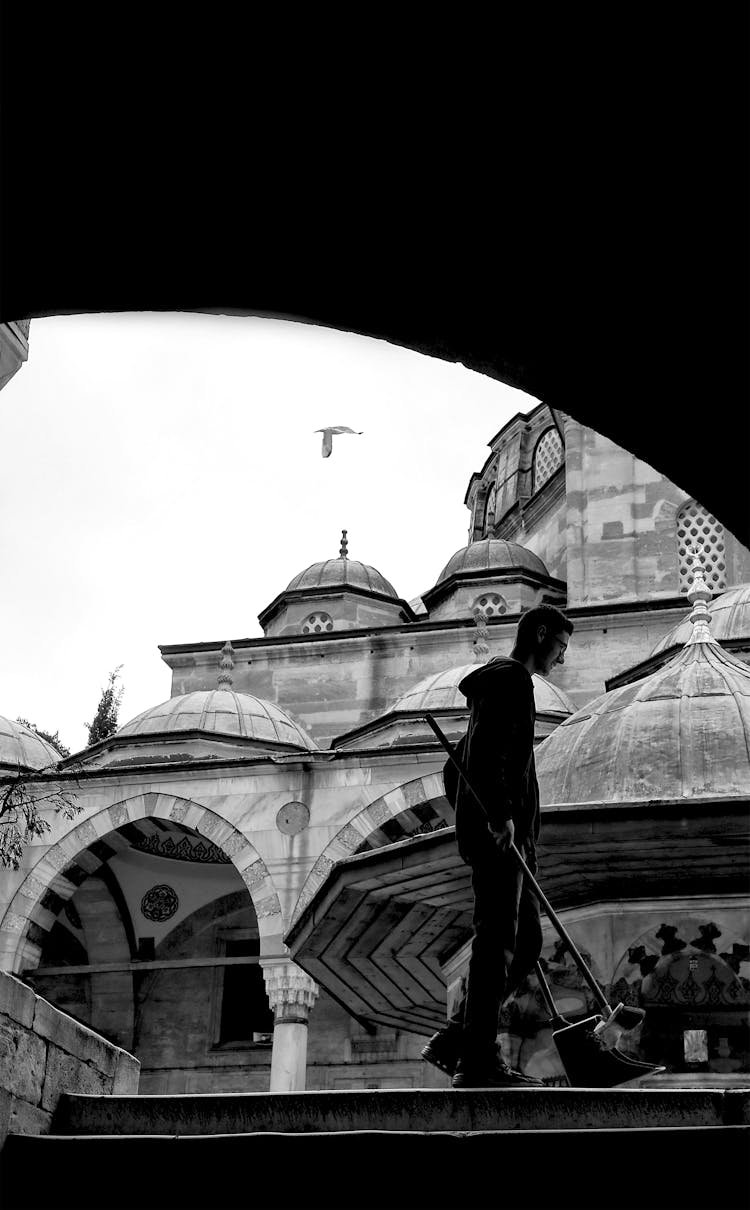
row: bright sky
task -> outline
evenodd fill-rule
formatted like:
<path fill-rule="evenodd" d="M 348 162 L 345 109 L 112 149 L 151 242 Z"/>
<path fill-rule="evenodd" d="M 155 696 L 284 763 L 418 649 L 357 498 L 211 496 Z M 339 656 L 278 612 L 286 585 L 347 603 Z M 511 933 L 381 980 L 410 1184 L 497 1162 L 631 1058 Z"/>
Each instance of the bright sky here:
<path fill-rule="evenodd" d="M 140 314 L 63 316 L 32 320 L 28 361 L 0 393 L 0 445 L 4 457 L 0 489 L 0 550 L 5 586 L 0 605 L 0 714 L 28 719 L 80 751 L 110 670 L 123 664 L 120 724 L 170 696 L 170 676 L 157 644 L 262 637 L 257 615 L 305 566 L 338 555 L 342 528 L 348 529 L 349 556 L 375 566 L 408 601 L 432 585 L 450 556 L 467 542 L 469 515 L 463 500 L 470 476 L 486 461 L 488 441 L 513 415 L 537 405 L 532 397 L 467 369 L 374 339 L 298 323 L 245 317 Z M 319 427 L 346 424 L 364 435 L 334 437 L 332 457 L 322 459 Z"/>

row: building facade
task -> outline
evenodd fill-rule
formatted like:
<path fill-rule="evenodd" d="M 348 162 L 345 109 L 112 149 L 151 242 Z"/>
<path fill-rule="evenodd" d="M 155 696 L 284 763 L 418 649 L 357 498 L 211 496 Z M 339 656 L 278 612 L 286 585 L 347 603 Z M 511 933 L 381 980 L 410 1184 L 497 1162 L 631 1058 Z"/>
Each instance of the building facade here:
<path fill-rule="evenodd" d="M 542 404 L 504 426 L 468 487 L 469 534 L 419 599 L 406 602 L 381 572 L 350 556 L 345 531 L 338 554 L 299 572 L 259 614 L 262 637 L 166 645 L 160 650 L 173 675 L 171 697 L 130 721 L 109 739 L 60 763 L 52 750 L 37 750 L 23 726 L 3 720 L 0 735 L 2 768 L 32 771 L 36 784 L 68 787 L 81 809 L 72 820 L 47 811 L 51 831 L 28 844 L 19 870 L 0 873 L 0 958 L 42 995 L 139 1057 L 143 1093 L 444 1085 L 446 1079 L 420 1061 L 423 1034 L 460 992 L 467 924 L 458 909 L 423 977 L 430 982 L 430 1006 L 420 1017 L 405 973 L 399 1011 L 374 1011 L 332 970 L 316 979 L 293 957 L 289 936 L 320 909 L 334 958 L 382 998 L 365 924 L 352 933 L 330 889 L 347 861 L 364 866 L 400 846 L 450 844 L 452 817 L 441 786 L 444 758 L 423 718 L 429 708 L 455 740 L 466 725 L 465 703 L 456 686 L 469 665 L 510 651 L 520 613 L 544 600 L 563 606 L 576 626 L 568 660 L 551 681 L 535 678 L 540 769 L 561 765 L 586 707 L 662 676 L 690 638 L 691 542 L 701 544 L 714 646 L 742 670 L 750 663 L 750 553 L 675 485 L 600 435 Z M 696 897 L 681 882 L 670 895 L 594 897 L 565 907 L 566 919 L 605 984 L 644 998 L 683 976 L 662 958 L 691 949 L 686 968 L 695 983 L 747 981 L 750 939 L 747 900 L 734 889 L 723 896 L 721 874 Z M 733 666 L 729 698 L 739 724 L 731 728 L 713 718 L 697 671 L 696 716 L 707 734 L 722 726 L 725 739 L 713 755 L 711 794 L 734 810 L 750 796 L 742 673 Z M 554 1081 L 532 987 L 505 1023 L 506 1045 Z M 544 812 L 602 809 L 620 800 L 627 763 L 614 772 L 602 803 L 572 798 L 542 779 Z M 562 1011 L 583 1007 L 586 998 L 550 934 L 545 957 L 568 994 Z M 744 1034 L 711 1034 L 709 1063 L 744 1064 Z M 679 725 L 665 731 L 660 758 L 680 744 Z M 695 1047 L 707 1045 L 708 1031 L 695 1024 Z"/>

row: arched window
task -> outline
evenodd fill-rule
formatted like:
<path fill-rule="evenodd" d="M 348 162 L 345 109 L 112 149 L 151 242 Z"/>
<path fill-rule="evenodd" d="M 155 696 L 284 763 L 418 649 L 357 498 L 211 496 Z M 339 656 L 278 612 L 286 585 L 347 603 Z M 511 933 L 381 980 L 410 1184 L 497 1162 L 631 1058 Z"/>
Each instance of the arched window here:
<path fill-rule="evenodd" d="M 538 491 L 551 477 L 563 463 L 563 449 L 562 440 L 558 431 L 555 427 L 550 427 L 542 434 L 537 443 L 533 460 L 533 482 L 532 493 Z"/>
<path fill-rule="evenodd" d="M 484 514 L 484 536 L 489 536 L 490 530 L 493 525 L 494 521 L 496 498 L 496 487 L 493 485 L 487 497 Z"/>
<path fill-rule="evenodd" d="M 716 519 L 694 500 L 689 500 L 677 513 L 677 529 L 679 572 L 679 592 L 686 593 L 692 585 L 692 570 L 689 547 L 694 543 L 701 548 L 702 558 L 706 583 L 713 592 L 718 593 L 726 590 L 726 570 L 724 529 Z"/>

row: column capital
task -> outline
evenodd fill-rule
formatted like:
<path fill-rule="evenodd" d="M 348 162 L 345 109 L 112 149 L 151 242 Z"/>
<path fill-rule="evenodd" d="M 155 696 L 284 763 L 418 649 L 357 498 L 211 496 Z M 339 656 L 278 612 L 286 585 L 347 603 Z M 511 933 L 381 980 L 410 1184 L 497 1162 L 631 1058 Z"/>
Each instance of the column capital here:
<path fill-rule="evenodd" d="M 315 981 L 293 962 L 287 958 L 273 959 L 260 959 L 270 1006 L 274 1010 L 276 1022 L 307 1022 L 309 1012 L 319 994 L 319 988 Z"/>

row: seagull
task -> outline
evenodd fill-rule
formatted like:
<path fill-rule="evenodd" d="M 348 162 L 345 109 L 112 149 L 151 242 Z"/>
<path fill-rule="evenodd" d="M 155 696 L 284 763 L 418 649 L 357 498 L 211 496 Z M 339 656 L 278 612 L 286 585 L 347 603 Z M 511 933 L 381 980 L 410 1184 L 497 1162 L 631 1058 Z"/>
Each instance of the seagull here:
<path fill-rule="evenodd" d="M 332 451 L 332 435 L 345 434 L 362 435 L 362 431 L 356 431 L 346 426 L 331 426 L 314 431 L 323 433 L 322 448 L 322 457 L 329 457 Z"/>

